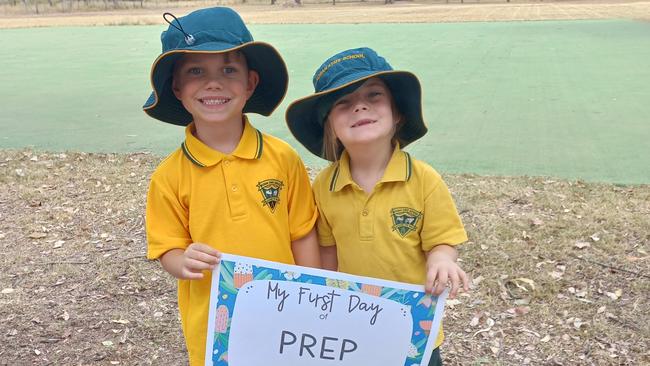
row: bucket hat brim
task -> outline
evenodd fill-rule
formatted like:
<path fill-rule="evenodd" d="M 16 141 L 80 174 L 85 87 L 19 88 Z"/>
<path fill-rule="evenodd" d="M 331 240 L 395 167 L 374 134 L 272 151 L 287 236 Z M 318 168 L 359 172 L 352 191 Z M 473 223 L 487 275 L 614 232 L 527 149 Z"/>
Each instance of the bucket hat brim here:
<path fill-rule="evenodd" d="M 422 92 L 420 83 L 417 77 L 412 73 L 405 71 L 389 70 L 391 71 L 368 71 L 355 73 L 346 78 L 342 78 L 331 88 L 294 101 L 287 109 L 285 117 L 289 129 L 295 138 L 305 146 L 312 153 L 324 159 L 323 145 L 324 125 L 323 115 L 318 112 L 325 107 L 328 111 L 336 99 L 355 90 L 370 78 L 378 77 L 384 81 L 390 90 L 398 110 L 403 115 L 404 119 L 396 137 L 400 140 L 400 146 L 404 147 L 426 134 L 427 128 L 423 119 L 422 106 Z M 320 106 L 322 102 L 326 106 Z"/>
<path fill-rule="evenodd" d="M 171 50 L 162 54 L 155 60 L 151 70 L 151 83 L 153 91 L 143 106 L 144 111 L 150 116 L 159 120 L 173 124 L 184 126 L 189 124 L 192 120 L 192 116 L 175 96 L 172 89 L 173 70 L 175 62 L 185 54 L 192 53 L 208 53 L 212 54 L 225 53 L 239 50 L 245 55 L 249 70 L 255 70 L 259 75 L 259 83 L 243 109 L 242 113 L 255 113 L 267 116 L 271 115 L 284 98 L 286 94 L 288 83 L 288 74 L 285 62 L 276 49 L 268 43 L 252 41 L 235 46 L 231 43 L 221 42 L 210 42 L 202 43 L 197 46 Z"/>

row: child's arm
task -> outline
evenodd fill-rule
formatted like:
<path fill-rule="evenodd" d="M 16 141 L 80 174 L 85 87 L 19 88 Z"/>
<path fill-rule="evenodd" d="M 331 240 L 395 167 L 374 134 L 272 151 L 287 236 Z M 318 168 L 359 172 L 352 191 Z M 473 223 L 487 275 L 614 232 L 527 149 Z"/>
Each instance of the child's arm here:
<path fill-rule="evenodd" d="M 338 271 L 338 260 L 337 255 L 336 244 L 331 246 L 320 246 L 320 252 L 322 264 L 322 268 L 327 270 Z"/>
<path fill-rule="evenodd" d="M 293 241 L 291 243 L 292 250 L 295 262 L 297 265 L 317 268 L 321 268 L 321 260 L 315 227 L 308 234 L 301 238 Z"/>
<path fill-rule="evenodd" d="M 166 271 L 178 279 L 190 280 L 201 279 L 204 277 L 202 271 L 207 270 L 212 270 L 219 262 L 221 254 L 215 249 L 205 244 L 199 243 L 192 243 L 185 250 L 181 249 L 172 249 L 163 254 L 160 258 L 161 265 Z"/>
<path fill-rule="evenodd" d="M 427 275 L 425 286 L 425 290 L 437 296 L 442 293 L 448 282 L 451 282 L 451 289 L 449 298 L 453 299 L 456 295 L 461 282 L 465 291 L 469 290 L 468 278 L 466 273 L 460 267 L 456 262 L 458 257 L 458 253 L 455 247 L 444 244 L 436 246 L 427 253 L 426 271 Z"/>

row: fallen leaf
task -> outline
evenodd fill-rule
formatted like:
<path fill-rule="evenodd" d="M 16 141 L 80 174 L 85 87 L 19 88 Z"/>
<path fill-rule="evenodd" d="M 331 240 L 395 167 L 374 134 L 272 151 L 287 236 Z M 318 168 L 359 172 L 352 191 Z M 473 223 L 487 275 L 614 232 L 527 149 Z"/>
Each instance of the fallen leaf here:
<path fill-rule="evenodd" d="M 107 347 L 109 347 L 113 346 L 113 342 L 109 340 L 107 341 L 103 341 L 102 344 Z"/>
<path fill-rule="evenodd" d="M 477 314 L 479 315 L 475 315 L 470 322 L 470 326 L 475 327 L 478 325 L 481 317 L 481 314 Z"/>
<path fill-rule="evenodd" d="M 5 288 L 0 292 L 3 294 L 10 294 L 14 292 L 15 290 L 12 288 Z"/>
<path fill-rule="evenodd" d="M 457 299 L 449 299 L 446 301 L 446 305 L 450 307 L 450 308 L 454 308 L 457 305 L 461 304 L 461 301 Z"/>
<path fill-rule="evenodd" d="M 484 278 L 483 276 L 479 276 L 474 278 L 473 277 L 472 282 L 474 286 L 478 286 L 482 281 Z"/>
<path fill-rule="evenodd" d="M 594 242 L 598 242 L 600 239 L 600 237 L 596 234 L 598 233 L 591 235 L 590 237 Z"/>
<path fill-rule="evenodd" d="M 597 313 L 600 314 L 604 312 L 605 312 L 606 308 L 606 306 L 602 306 L 598 308 Z"/>
<path fill-rule="evenodd" d="M 55 242 L 53 246 L 54 249 L 61 248 L 65 242 L 66 241 L 60 240 L 59 240 Z"/>
<path fill-rule="evenodd" d="M 620 289 L 618 289 L 613 292 L 605 292 L 606 295 L 613 300 L 618 300 L 622 294 L 622 290 Z"/>
<path fill-rule="evenodd" d="M 119 341 L 120 344 L 124 344 L 126 341 L 128 337 L 128 335 L 130 331 L 131 330 L 127 327 L 121 337 Z"/>
<path fill-rule="evenodd" d="M 120 319 L 118 320 L 111 320 L 112 323 L 123 324 L 127 324 L 130 322 L 127 320 Z"/>
<path fill-rule="evenodd" d="M 518 315 L 524 315 L 530 312 L 530 307 L 524 306 L 520 306 L 522 307 L 518 307 L 514 308 L 515 313 Z"/>
<path fill-rule="evenodd" d="M 487 318 L 486 324 L 487 322 L 487 327 L 479 330 L 474 333 L 473 336 L 473 337 L 481 333 L 490 331 L 493 326 L 494 326 L 495 322 L 493 319 L 489 318 Z"/>
<path fill-rule="evenodd" d="M 581 321 L 583 320 L 579 318 L 575 318 L 573 321 L 573 325 L 575 328 L 576 329 L 580 329 L 581 326 L 585 324 L 585 322 Z"/>
<path fill-rule="evenodd" d="M 159 311 L 158 311 L 154 313 L 154 317 L 161 317 L 163 316 L 163 312 Z"/>
<path fill-rule="evenodd" d="M 41 351 L 37 349 L 34 349 L 34 352 L 37 356 L 41 354 Z"/>
<path fill-rule="evenodd" d="M 639 257 L 631 256 L 627 256 L 628 261 L 633 262 L 645 260 L 649 258 L 650 258 L 650 256 Z"/>
<path fill-rule="evenodd" d="M 541 339 L 539 340 L 544 343 L 545 343 L 549 342 L 551 338 L 549 337 L 551 336 L 547 335 Z"/>
<path fill-rule="evenodd" d="M 579 249 L 583 249 L 589 247 L 590 247 L 590 243 L 581 241 L 574 243 L 574 247 L 575 247 Z"/>
<path fill-rule="evenodd" d="M 535 290 L 535 283 L 533 280 L 526 278 L 519 277 L 521 278 L 516 278 L 513 280 L 517 286 L 518 287 L 525 291 L 528 291 L 528 289 L 524 286 L 519 285 L 518 281 L 520 282 L 524 282 L 524 283 L 529 285 L 532 290 Z"/>

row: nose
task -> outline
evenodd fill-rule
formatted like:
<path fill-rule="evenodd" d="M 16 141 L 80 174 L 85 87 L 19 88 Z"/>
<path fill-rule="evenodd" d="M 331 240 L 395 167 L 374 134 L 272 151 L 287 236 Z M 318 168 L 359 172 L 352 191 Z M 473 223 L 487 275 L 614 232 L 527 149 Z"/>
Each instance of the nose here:
<path fill-rule="evenodd" d="M 368 106 L 365 102 L 364 100 L 360 99 L 356 101 L 355 100 L 354 108 L 354 112 L 358 112 L 368 110 Z"/>
<path fill-rule="evenodd" d="M 215 74 L 214 74 L 207 76 L 205 88 L 211 90 L 219 90 L 223 88 L 223 86 L 222 81 L 220 76 Z"/>

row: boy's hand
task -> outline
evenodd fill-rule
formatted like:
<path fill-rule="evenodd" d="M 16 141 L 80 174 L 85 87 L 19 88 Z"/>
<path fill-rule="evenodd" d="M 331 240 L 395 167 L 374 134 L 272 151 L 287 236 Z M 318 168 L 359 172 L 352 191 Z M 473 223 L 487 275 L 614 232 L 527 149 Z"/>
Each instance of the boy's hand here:
<path fill-rule="evenodd" d="M 448 245 L 438 245 L 427 254 L 427 276 L 425 286 L 425 290 L 436 296 L 440 295 L 444 290 L 448 283 L 452 284 L 449 296 L 450 299 L 454 299 L 462 282 L 464 291 L 469 291 L 469 281 L 467 275 L 456 262 L 457 256 L 457 252 L 455 248 Z"/>
<path fill-rule="evenodd" d="M 167 252 L 160 257 L 161 264 L 164 269 L 178 279 L 190 280 L 201 279 L 204 277 L 202 271 L 214 269 L 220 260 L 221 253 L 208 245 L 201 243 L 191 243 L 185 250 L 181 249 L 173 249 Z"/>
<path fill-rule="evenodd" d="M 202 271 L 214 269 L 220 260 L 221 253 L 215 249 L 205 244 L 199 243 L 191 243 L 183 253 L 181 267 L 181 276 L 185 279 L 200 279 L 204 277 Z"/>

